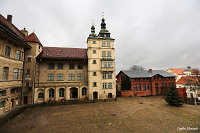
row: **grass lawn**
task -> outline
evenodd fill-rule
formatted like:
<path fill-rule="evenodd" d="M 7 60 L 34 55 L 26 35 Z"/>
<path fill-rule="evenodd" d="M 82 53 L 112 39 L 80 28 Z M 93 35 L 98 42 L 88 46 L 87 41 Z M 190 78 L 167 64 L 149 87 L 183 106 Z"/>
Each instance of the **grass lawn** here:
<path fill-rule="evenodd" d="M 14 132 L 19 133 L 55 133 L 53 132 L 60 133 L 62 132 L 67 133 L 75 132 L 80 133 L 90 132 L 93 133 L 100 133 L 104 132 L 113 133 L 128 133 L 134 132 L 138 133 L 149 132 L 155 133 L 158 132 L 163 133 L 167 132 L 171 133 L 180 132 L 200 132 L 200 106 L 196 106 L 192 105 L 184 104 L 183 107 L 173 107 L 168 105 L 163 98 L 159 97 L 129 97 L 127 98 L 119 98 L 118 101 L 110 102 L 105 102 L 82 104 L 67 105 L 55 106 L 39 107 L 35 108 L 29 108 L 19 115 L 10 121 L 0 129 L 0 132 L 5 133 L 10 133 Z M 193 128 L 198 127 L 198 131 L 177 130 L 177 128 L 181 128 L 183 127 L 189 127 Z"/>

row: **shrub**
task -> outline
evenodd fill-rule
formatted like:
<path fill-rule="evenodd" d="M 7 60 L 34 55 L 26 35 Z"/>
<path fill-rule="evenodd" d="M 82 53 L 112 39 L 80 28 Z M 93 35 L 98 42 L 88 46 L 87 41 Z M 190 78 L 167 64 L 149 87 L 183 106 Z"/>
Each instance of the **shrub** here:
<path fill-rule="evenodd" d="M 183 102 L 179 96 L 177 89 L 175 87 L 171 87 L 166 95 L 165 100 L 169 105 L 176 106 L 182 106 L 183 104 Z"/>

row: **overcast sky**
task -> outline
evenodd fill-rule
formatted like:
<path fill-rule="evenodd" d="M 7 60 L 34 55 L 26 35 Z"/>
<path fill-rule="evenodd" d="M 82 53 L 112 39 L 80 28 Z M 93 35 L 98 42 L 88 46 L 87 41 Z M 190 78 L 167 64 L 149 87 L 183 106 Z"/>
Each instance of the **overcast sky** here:
<path fill-rule="evenodd" d="M 193 67 L 200 67 L 200 0 L 0 0 L 0 12 L 5 18 L 7 14 L 13 14 L 13 23 L 20 29 L 26 27 L 29 32 L 35 32 L 44 46 L 65 47 L 76 47 L 87 48 L 86 41 L 89 34 L 91 25 L 93 19 L 96 29 L 96 33 L 98 33 L 100 29 L 100 25 L 102 16 L 102 12 L 104 12 L 107 28 L 111 33 L 111 37 L 115 38 L 115 51 L 117 72 L 121 70 L 129 69 L 132 64 L 140 65 L 148 69 L 150 68 L 155 69 L 180 68 L 185 67 L 189 65 Z"/>

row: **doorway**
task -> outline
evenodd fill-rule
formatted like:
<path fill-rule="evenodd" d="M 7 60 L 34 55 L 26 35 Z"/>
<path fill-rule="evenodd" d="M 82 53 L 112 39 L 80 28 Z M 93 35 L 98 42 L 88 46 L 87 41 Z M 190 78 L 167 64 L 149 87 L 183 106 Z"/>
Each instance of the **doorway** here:
<path fill-rule="evenodd" d="M 98 92 L 93 92 L 93 100 L 97 100 L 98 98 Z"/>
<path fill-rule="evenodd" d="M 28 96 L 24 96 L 24 104 L 28 104 Z"/>

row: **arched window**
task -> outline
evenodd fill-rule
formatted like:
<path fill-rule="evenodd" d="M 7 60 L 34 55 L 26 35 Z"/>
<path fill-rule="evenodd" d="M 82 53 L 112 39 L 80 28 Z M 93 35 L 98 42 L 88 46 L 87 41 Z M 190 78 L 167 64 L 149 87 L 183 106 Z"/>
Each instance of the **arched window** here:
<path fill-rule="evenodd" d="M 87 90 L 84 86 L 84 88 L 82 88 L 82 96 L 86 96 L 87 92 Z"/>
<path fill-rule="evenodd" d="M 44 98 L 44 95 L 41 91 L 38 95 L 38 98 Z"/>
<path fill-rule="evenodd" d="M 64 88 L 60 88 L 59 93 L 59 97 L 64 97 Z"/>
<path fill-rule="evenodd" d="M 9 68 L 8 67 L 4 67 L 3 70 L 3 78 L 4 80 L 8 80 L 8 76 Z"/>
<path fill-rule="evenodd" d="M 51 88 L 49 91 L 49 98 L 54 98 L 54 89 Z"/>

